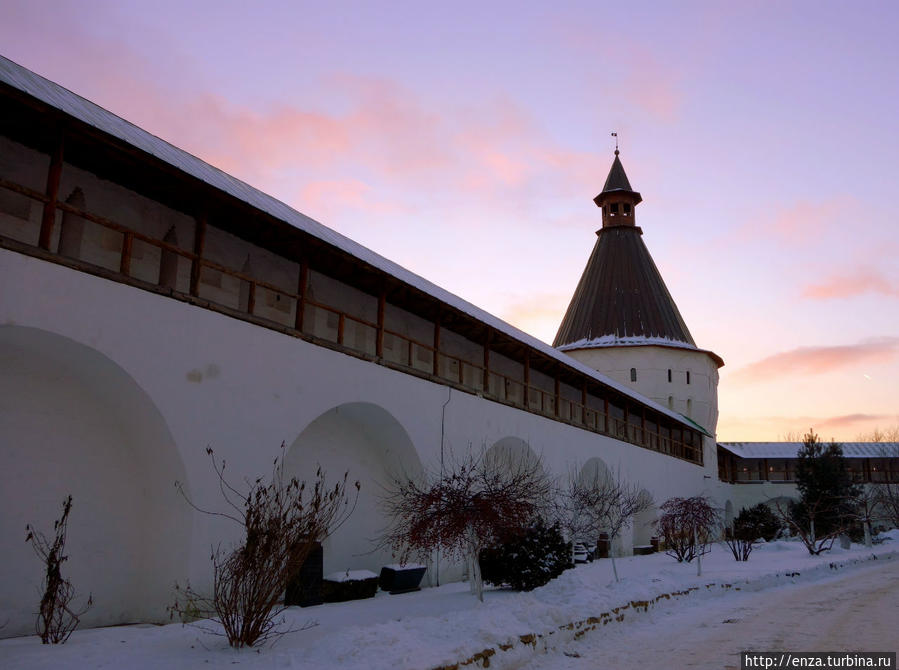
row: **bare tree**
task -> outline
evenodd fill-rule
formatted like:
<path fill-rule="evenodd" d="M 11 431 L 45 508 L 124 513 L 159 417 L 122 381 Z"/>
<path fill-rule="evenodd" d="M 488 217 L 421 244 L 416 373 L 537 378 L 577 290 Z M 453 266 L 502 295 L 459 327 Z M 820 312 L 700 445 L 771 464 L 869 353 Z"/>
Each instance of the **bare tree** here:
<path fill-rule="evenodd" d="M 43 534 L 30 525 L 26 525 L 26 542 L 30 542 L 34 550 L 45 566 L 44 588 L 35 629 L 44 644 L 65 643 L 80 623 L 80 618 L 93 604 L 91 595 L 81 610 L 74 610 L 72 605 L 75 595 L 74 587 L 69 580 L 62 577 L 61 570 L 62 565 L 68 558 L 65 552 L 68 519 L 72 506 L 72 497 L 70 494 L 63 502 L 63 512 L 60 518 L 54 522 L 55 537 L 52 542 Z"/>
<path fill-rule="evenodd" d="M 855 442 L 899 442 L 899 424 L 883 429 L 876 427 L 869 432 L 857 434 Z"/>
<path fill-rule="evenodd" d="M 388 546 L 403 563 L 414 556 L 426 560 L 434 550 L 441 550 L 448 558 L 465 559 L 467 566 L 471 592 L 483 602 L 483 583 L 480 570 L 479 555 L 482 548 L 528 526 L 546 507 L 551 497 L 552 484 L 545 473 L 540 460 L 526 455 L 494 457 L 483 452 L 477 453 L 469 450 L 466 458 L 459 460 L 452 456 L 442 472 L 426 472 L 420 478 L 398 477 L 382 496 L 382 506 L 390 522 L 382 536 L 382 545 Z"/>
<path fill-rule="evenodd" d="M 217 461 L 211 448 L 207 449 L 223 498 L 232 511 L 222 513 L 201 509 L 190 500 L 181 484 L 176 482 L 176 486 L 191 506 L 202 513 L 227 518 L 240 526 L 244 537 L 239 545 L 231 549 L 216 548 L 211 554 L 214 582 L 212 596 L 201 595 L 189 586 L 179 590 L 181 595 L 171 611 L 183 616 L 198 613 L 210 614 L 213 620 L 221 625 L 231 646 L 237 648 L 259 644 L 287 632 L 279 627 L 283 621 L 277 619 L 284 610 L 282 598 L 289 580 L 294 577 L 315 544 L 333 533 L 353 512 L 361 485 L 355 481 L 355 496 L 347 492 L 347 472 L 335 485 L 327 486 L 325 474 L 319 467 L 311 490 L 295 477 L 286 478 L 284 474 L 285 447 L 282 443 L 282 452 L 274 462 L 271 477 L 245 481 L 249 491 L 243 493 L 225 479 L 225 460 Z"/>
<path fill-rule="evenodd" d="M 779 499 L 773 501 L 777 514 L 784 524 L 790 529 L 791 533 L 799 537 L 811 555 L 817 555 L 831 548 L 837 536 L 845 530 L 842 526 L 831 527 L 829 531 L 820 535 L 816 533 L 816 520 L 822 512 L 829 512 L 831 502 L 819 499 L 807 502 L 801 516 L 796 514 L 797 503 L 791 502 L 785 506 Z"/>
<path fill-rule="evenodd" d="M 675 558 L 680 562 L 690 562 L 695 558 L 699 559 L 710 551 L 709 547 L 719 530 L 720 524 L 720 512 L 712 506 L 709 498 L 701 495 L 689 498 L 673 497 L 661 505 L 662 514 L 657 523 L 666 547 L 666 554 Z M 701 563 L 698 563 L 698 573 L 701 574 Z"/>
<path fill-rule="evenodd" d="M 870 549 L 873 545 L 872 528 L 873 523 L 879 518 L 879 495 L 874 486 L 860 486 L 856 494 L 851 498 L 851 505 L 848 506 L 848 516 L 850 520 L 861 524 L 863 528 L 865 546 Z"/>
<path fill-rule="evenodd" d="M 875 500 L 878 519 L 886 522 L 894 528 L 899 528 L 899 466 L 899 445 L 893 445 L 882 448 L 882 459 L 892 459 L 893 466 L 880 473 L 883 481 L 874 482 L 869 486 Z"/>
<path fill-rule="evenodd" d="M 608 534 L 611 547 L 610 554 L 615 580 L 619 581 L 615 560 L 617 539 L 632 525 L 635 516 L 652 507 L 653 498 L 637 484 L 629 484 L 621 479 L 620 469 L 614 478 L 607 472 L 596 470 L 586 477 L 577 477 L 574 471 L 569 474 L 568 488 L 563 498 L 563 517 L 567 522 L 567 527 L 574 537 L 597 537 L 601 531 Z"/>

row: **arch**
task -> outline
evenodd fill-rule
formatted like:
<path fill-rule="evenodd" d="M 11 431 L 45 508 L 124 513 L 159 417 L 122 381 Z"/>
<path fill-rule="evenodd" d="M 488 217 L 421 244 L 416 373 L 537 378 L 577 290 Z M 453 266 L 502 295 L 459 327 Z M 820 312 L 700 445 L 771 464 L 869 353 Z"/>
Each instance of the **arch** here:
<path fill-rule="evenodd" d="M 537 455 L 526 441 L 517 437 L 508 436 L 495 441 L 484 453 L 484 458 L 487 463 L 495 466 L 513 471 L 523 466 L 528 466 L 534 463 L 538 464 L 540 471 L 544 472 L 544 465 L 541 458 Z"/>
<path fill-rule="evenodd" d="M 0 413 L 0 497 L 4 512 L 0 520 L 0 551 L 4 557 L 6 591 L 0 599 L 0 620 L 10 620 L 4 634 L 32 633 L 42 577 L 40 563 L 22 539 L 26 523 L 49 535 L 66 496 L 73 495 L 73 505 L 69 521 L 64 572 L 80 595 L 92 593 L 95 605 L 82 619 L 83 626 L 106 625 L 138 621 L 168 621 L 164 607 L 170 604 L 173 583 L 188 577 L 189 545 L 192 531 L 191 510 L 172 488 L 175 480 L 187 483 L 184 465 L 167 424 L 154 403 L 127 372 L 103 354 L 73 340 L 41 329 L 2 325 L 0 332 Z"/>
<path fill-rule="evenodd" d="M 799 497 L 783 495 L 772 498 L 770 498 L 764 501 L 767 506 L 776 514 L 778 514 L 778 505 L 782 508 L 784 512 L 788 511 L 790 505 L 799 502 Z"/>
<path fill-rule="evenodd" d="M 601 458 L 595 457 L 590 457 L 576 472 L 576 485 L 583 487 L 601 487 L 612 479 L 612 474 L 605 462 Z M 599 537 L 572 537 L 571 540 L 583 542 L 589 547 L 594 547 Z M 577 509 L 572 511 L 574 526 L 577 527 L 579 522 Z"/>
<path fill-rule="evenodd" d="M 727 500 L 725 504 L 725 513 L 724 520 L 725 528 L 731 527 L 735 517 L 734 512 L 734 508 L 733 504 L 731 500 Z"/>
<path fill-rule="evenodd" d="M 285 458 L 285 474 L 309 482 L 314 480 L 319 464 L 325 473 L 328 482 L 334 483 L 348 471 L 348 482 L 359 481 L 361 486 L 356 508 L 344 524 L 323 543 L 324 574 L 351 569 L 367 569 L 377 573 L 383 565 L 395 562 L 388 549 L 376 549 L 378 536 L 387 524 L 379 505 L 379 495 L 397 478 L 422 476 L 423 470 L 419 455 L 405 429 L 388 411 L 375 404 L 360 402 L 341 404 L 321 414 L 300 433 L 291 445 Z"/>
<path fill-rule="evenodd" d="M 655 523 L 658 518 L 658 508 L 654 502 L 651 494 L 647 489 L 642 489 L 639 494 L 642 501 L 649 503 L 647 507 L 635 515 L 633 521 L 633 540 L 634 546 L 641 546 L 650 545 L 651 539 L 656 533 L 656 528 Z"/>
<path fill-rule="evenodd" d="M 595 457 L 590 457 L 579 470 L 577 480 L 579 484 L 584 485 L 593 482 L 599 483 L 611 480 L 612 474 L 605 462 L 601 458 Z"/>

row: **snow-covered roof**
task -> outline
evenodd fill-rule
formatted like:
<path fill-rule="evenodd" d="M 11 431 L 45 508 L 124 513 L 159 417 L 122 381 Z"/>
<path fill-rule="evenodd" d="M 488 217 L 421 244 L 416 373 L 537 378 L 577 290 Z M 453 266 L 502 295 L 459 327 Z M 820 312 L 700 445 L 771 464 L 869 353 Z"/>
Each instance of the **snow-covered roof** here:
<path fill-rule="evenodd" d="M 585 338 L 556 347 L 562 351 L 578 349 L 625 346 L 647 346 L 651 345 L 680 348 L 692 350 L 699 350 L 694 344 L 676 340 L 667 337 L 653 336 L 620 336 L 613 334 L 609 334 L 591 338 Z"/>
<path fill-rule="evenodd" d="M 709 350 L 701 349 L 690 343 L 673 340 L 667 337 L 627 336 L 623 337 L 611 334 L 593 338 L 587 338 L 555 347 L 560 351 L 566 352 L 581 349 L 624 347 L 656 346 L 694 351 L 708 355 L 714 359 L 720 366 L 724 364 L 718 355 Z"/>
<path fill-rule="evenodd" d="M 720 446 L 742 458 L 796 458 L 802 442 L 733 442 L 729 443 L 719 443 Z M 899 442 L 840 442 L 845 458 L 866 458 L 899 457 Z"/>
<path fill-rule="evenodd" d="M 599 382 L 684 425 L 692 425 L 682 416 L 582 364 L 576 360 L 399 265 L 295 210 L 286 204 L 159 138 L 84 98 L 0 55 L 0 81 L 39 100 L 72 117 L 130 145 L 286 223 L 335 247 L 470 316 L 494 329 Z"/>

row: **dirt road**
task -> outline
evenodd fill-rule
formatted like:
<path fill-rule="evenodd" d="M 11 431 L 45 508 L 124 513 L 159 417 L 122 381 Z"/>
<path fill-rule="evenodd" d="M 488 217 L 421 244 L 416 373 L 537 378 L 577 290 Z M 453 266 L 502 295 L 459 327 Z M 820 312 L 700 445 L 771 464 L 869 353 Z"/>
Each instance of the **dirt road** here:
<path fill-rule="evenodd" d="M 631 622 L 599 630 L 552 653 L 536 658 L 525 667 L 532 669 L 601 669 L 708 668 L 740 668 L 739 651 L 897 651 L 899 647 L 899 560 L 895 559 L 837 573 L 832 578 L 814 583 L 789 585 L 753 593 L 741 591 L 715 599 L 676 602 L 654 610 Z"/>

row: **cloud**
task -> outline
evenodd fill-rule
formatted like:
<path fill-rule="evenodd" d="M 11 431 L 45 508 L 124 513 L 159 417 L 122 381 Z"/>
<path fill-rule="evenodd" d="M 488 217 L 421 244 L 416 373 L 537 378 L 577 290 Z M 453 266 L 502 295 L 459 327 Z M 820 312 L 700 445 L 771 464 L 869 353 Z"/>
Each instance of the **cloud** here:
<path fill-rule="evenodd" d="M 551 29 L 556 42 L 574 51 L 577 60 L 599 64 L 591 73 L 592 77 L 601 76 L 603 81 L 597 82 L 598 87 L 613 94 L 605 99 L 605 105 L 619 108 L 626 119 L 641 112 L 661 122 L 670 123 L 676 122 L 687 96 L 683 83 L 684 75 L 670 62 L 659 58 L 656 45 L 648 43 L 632 32 L 620 39 L 612 36 L 608 39 L 597 39 L 596 30 L 592 21 L 573 21 L 562 19 L 554 22 Z"/>
<path fill-rule="evenodd" d="M 391 201 L 378 197 L 370 185 L 360 180 L 348 179 L 346 180 L 320 180 L 307 182 L 300 190 L 298 199 L 307 214 L 319 220 L 329 220 L 337 217 L 339 211 L 356 213 L 363 211 L 368 214 L 391 214 L 406 213 L 411 210 L 405 204 Z"/>
<path fill-rule="evenodd" d="M 684 95 L 678 83 L 673 69 L 664 65 L 647 51 L 638 50 L 636 54 L 632 54 L 629 71 L 620 89 L 626 99 L 660 121 L 667 122 L 676 122 L 681 107 Z"/>
<path fill-rule="evenodd" d="M 815 284 L 810 284 L 803 289 L 802 296 L 807 298 L 821 299 L 846 298 L 868 293 L 878 294 L 893 297 L 899 297 L 899 285 L 893 283 L 876 270 L 860 268 L 853 272 L 845 274 L 835 274 Z"/>
<path fill-rule="evenodd" d="M 763 240 L 766 245 L 771 241 L 768 236 L 774 236 L 778 244 L 799 247 L 807 247 L 812 243 L 826 240 L 828 232 L 832 231 L 844 223 L 850 213 L 858 208 L 858 201 L 852 196 L 841 195 L 819 200 L 799 200 L 772 208 L 768 205 L 769 209 L 751 212 L 741 224 L 735 227 L 725 238 L 724 243 L 736 243 L 742 245 L 750 242 Z"/>
<path fill-rule="evenodd" d="M 269 108 L 242 105 L 209 92 L 186 93 L 176 100 L 152 81 L 136 86 L 132 76 L 126 99 L 112 87 L 102 98 L 103 104 L 180 147 L 266 191 L 289 174 L 295 181 L 290 193 L 316 193 L 320 203 L 330 192 L 316 186 L 317 182 L 355 181 L 381 192 L 400 190 L 422 199 L 456 203 L 460 196 L 474 202 L 479 210 L 529 210 L 529 200 L 549 193 L 564 196 L 595 188 L 606 168 L 596 155 L 572 151 L 551 141 L 532 121 L 525 110 L 506 100 L 480 100 L 474 108 L 439 106 L 391 80 L 342 75 L 322 85 L 332 89 L 327 97 L 347 101 L 339 111 L 318 110 L 299 104 L 284 104 Z M 329 211 L 339 209 L 342 201 L 333 201 Z M 122 77 L 110 74 L 110 81 L 120 81 Z M 304 200 L 293 203 L 304 209 Z"/>
<path fill-rule="evenodd" d="M 63 18 L 48 28 L 51 50 L 35 51 L 25 39 L 15 42 L 13 51 L 27 56 L 18 60 L 175 145 L 277 197 L 328 222 L 345 215 L 357 215 L 362 204 L 391 209 L 401 193 L 407 208 L 484 213 L 498 223 L 538 212 L 547 202 L 592 196 L 608 168 L 607 158 L 575 150 L 554 138 L 533 116 L 526 105 L 507 98 L 500 88 L 494 95 L 440 100 L 433 95 L 385 77 L 361 76 L 345 72 L 324 72 L 311 88 L 285 87 L 279 102 L 232 99 L 211 88 L 208 68 L 164 35 L 152 54 L 127 39 L 128 34 L 97 31 L 85 21 L 77 2 L 65 2 Z M 0 26 L 0 36 L 9 37 L 44 26 L 45 17 L 29 3 L 17 3 L 25 31 Z M 640 61 L 640 68 L 664 78 L 658 63 Z M 469 215 L 461 218 L 471 226 L 481 225 Z M 669 104 L 653 102 L 661 111 Z"/>
<path fill-rule="evenodd" d="M 501 318 L 523 331 L 531 334 L 547 342 L 552 341 L 562 319 L 571 296 L 558 293 L 531 294 L 527 299 L 521 299 L 506 306 L 500 313 Z"/>
<path fill-rule="evenodd" d="M 738 370 L 731 376 L 731 380 L 738 383 L 751 383 L 770 380 L 779 377 L 795 375 L 812 375 L 819 374 L 863 363 L 882 363 L 893 359 L 899 352 L 899 337 L 882 337 L 868 340 L 852 345 L 800 347 L 789 351 L 778 353 L 748 365 Z"/>
<path fill-rule="evenodd" d="M 822 428 L 856 428 L 860 424 L 888 421 L 894 417 L 887 415 L 875 415 L 860 413 L 855 413 L 846 415 L 826 418 L 818 421 L 814 426 Z"/>

